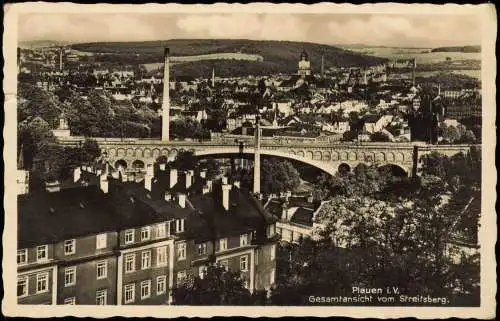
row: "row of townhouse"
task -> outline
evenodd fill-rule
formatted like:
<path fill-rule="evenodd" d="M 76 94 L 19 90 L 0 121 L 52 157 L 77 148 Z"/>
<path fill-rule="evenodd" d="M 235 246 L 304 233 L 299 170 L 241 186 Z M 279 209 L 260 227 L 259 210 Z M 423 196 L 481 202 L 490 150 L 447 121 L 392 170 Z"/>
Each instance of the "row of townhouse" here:
<path fill-rule="evenodd" d="M 214 262 L 233 271 L 240 271 L 244 286 L 251 291 L 271 288 L 275 279 L 277 234 L 275 220 L 248 191 L 241 190 L 237 181 L 228 185 L 227 178 L 214 182 L 207 180 L 204 171 L 194 175 L 194 171 L 177 174 L 177 170 L 159 166 L 148 169 L 143 182 L 129 181 L 125 174 L 116 179 L 107 172 L 86 182 L 98 181 L 94 184 L 18 195 L 18 260 L 17 295 L 19 304 L 60 304 L 111 305 L 142 304 L 149 305 L 172 303 L 171 291 L 192 276 L 202 276 L 208 265 Z M 78 180 L 96 174 L 79 169 Z"/>

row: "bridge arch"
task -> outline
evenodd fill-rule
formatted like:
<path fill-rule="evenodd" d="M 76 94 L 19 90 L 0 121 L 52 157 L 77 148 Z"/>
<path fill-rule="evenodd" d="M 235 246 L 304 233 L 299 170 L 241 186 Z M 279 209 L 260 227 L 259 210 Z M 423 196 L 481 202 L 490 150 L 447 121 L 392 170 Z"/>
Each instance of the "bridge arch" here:
<path fill-rule="evenodd" d="M 114 166 L 117 169 L 121 167 L 124 169 L 127 169 L 128 165 L 127 161 L 123 159 L 119 159 L 115 161 Z"/>
<path fill-rule="evenodd" d="M 378 170 L 381 171 L 391 171 L 394 176 L 405 177 L 409 176 L 411 170 L 400 165 L 392 163 L 388 163 L 378 166 Z"/>
<path fill-rule="evenodd" d="M 338 169 L 335 163 L 325 162 L 320 160 L 316 160 L 299 155 L 305 153 L 302 151 L 298 151 L 296 156 L 292 154 L 287 151 L 282 151 L 271 149 L 262 149 L 260 155 L 271 156 L 294 160 L 313 166 L 331 175 L 335 175 Z M 209 156 L 218 155 L 240 155 L 239 148 L 235 147 L 230 147 L 226 148 L 221 148 L 210 150 L 205 150 L 197 151 L 194 155 L 197 157 Z M 242 153 L 248 155 L 253 155 L 253 148 L 247 150 Z"/>
<path fill-rule="evenodd" d="M 143 169 L 145 168 L 145 164 L 144 161 L 138 159 L 132 162 L 132 168 L 135 169 Z"/>
<path fill-rule="evenodd" d="M 351 166 L 348 164 L 343 162 L 339 164 L 337 169 L 338 173 L 342 175 L 347 173 L 351 172 Z"/>

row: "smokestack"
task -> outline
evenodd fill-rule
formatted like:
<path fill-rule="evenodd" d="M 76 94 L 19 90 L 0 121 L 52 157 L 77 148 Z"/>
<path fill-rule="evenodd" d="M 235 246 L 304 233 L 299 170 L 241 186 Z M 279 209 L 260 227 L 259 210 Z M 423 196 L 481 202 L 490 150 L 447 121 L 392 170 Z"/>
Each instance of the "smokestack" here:
<path fill-rule="evenodd" d="M 169 71 L 170 66 L 169 53 L 169 48 L 165 48 L 164 55 L 164 69 L 163 90 L 162 113 L 162 141 L 169 141 L 169 112 L 170 108 L 169 87 L 169 75 L 170 69 Z"/>
<path fill-rule="evenodd" d="M 186 206 L 186 195 L 184 194 L 178 194 L 178 199 L 179 205 L 181 208 L 185 208 Z"/>
<path fill-rule="evenodd" d="M 324 55 L 322 55 L 321 62 L 321 78 L 324 78 Z"/>
<path fill-rule="evenodd" d="M 59 69 L 62 73 L 63 69 L 63 48 L 60 48 L 59 57 Z"/>
<path fill-rule="evenodd" d="M 231 189 L 231 185 L 227 184 L 223 184 L 225 185 L 222 185 L 222 204 L 226 211 L 229 210 L 229 193 Z"/>
<path fill-rule="evenodd" d="M 255 150 L 254 151 L 254 163 L 253 188 L 253 192 L 256 194 L 260 193 L 260 144 L 261 130 L 259 124 L 260 120 L 258 116 L 257 115 L 256 119 L 255 144 L 254 145 Z"/>
<path fill-rule="evenodd" d="M 215 72 L 213 67 L 212 72 L 212 88 L 216 87 L 215 86 Z"/>
<path fill-rule="evenodd" d="M 177 182 L 178 178 L 178 174 L 177 169 L 172 169 L 174 168 L 170 169 L 170 183 L 169 187 L 172 188 Z"/>

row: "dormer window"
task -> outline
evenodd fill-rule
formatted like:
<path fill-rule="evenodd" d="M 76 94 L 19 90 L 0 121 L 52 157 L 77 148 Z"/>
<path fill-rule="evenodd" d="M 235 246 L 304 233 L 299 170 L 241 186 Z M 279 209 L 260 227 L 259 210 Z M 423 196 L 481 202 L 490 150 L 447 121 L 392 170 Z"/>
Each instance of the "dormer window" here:
<path fill-rule="evenodd" d="M 145 241 L 150 239 L 151 233 L 151 229 L 148 225 L 147 227 L 143 227 L 141 230 L 141 241 Z"/>
<path fill-rule="evenodd" d="M 17 264 L 22 265 L 27 263 L 27 249 L 22 249 L 17 251 Z"/>
<path fill-rule="evenodd" d="M 46 261 L 48 258 L 48 245 L 37 246 L 37 261 Z"/>
<path fill-rule="evenodd" d="M 184 232 L 184 219 L 179 219 L 175 221 L 175 229 L 176 233 L 180 233 Z"/>
<path fill-rule="evenodd" d="M 75 253 L 76 241 L 77 240 L 73 239 L 71 240 L 66 240 L 64 243 L 64 254 L 66 255 L 70 255 Z"/>
<path fill-rule="evenodd" d="M 240 246 L 244 246 L 248 245 L 248 234 L 244 234 L 240 235 Z"/>

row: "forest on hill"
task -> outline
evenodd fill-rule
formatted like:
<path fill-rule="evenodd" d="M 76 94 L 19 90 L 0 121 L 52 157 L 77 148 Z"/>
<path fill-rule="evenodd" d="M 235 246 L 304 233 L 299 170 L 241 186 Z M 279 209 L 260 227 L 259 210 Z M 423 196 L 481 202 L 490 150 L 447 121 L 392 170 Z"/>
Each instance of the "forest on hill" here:
<path fill-rule="evenodd" d="M 164 47 L 169 47 L 172 56 L 186 56 L 216 53 L 241 53 L 261 55 L 264 61 L 220 60 L 201 61 L 174 65 L 173 68 L 177 75 L 206 76 L 207 71 L 211 71 L 212 67 L 216 67 L 218 76 L 263 75 L 273 73 L 295 73 L 301 52 L 305 50 L 309 56 L 313 72 L 319 72 L 321 68 L 321 60 L 324 56 L 325 68 L 374 65 L 384 63 L 386 59 L 366 55 L 327 45 L 303 42 L 281 41 L 264 41 L 217 39 L 178 39 L 163 41 L 91 43 L 77 44 L 72 45 L 72 49 L 95 54 L 87 59 L 92 59 L 96 62 L 124 64 L 141 64 L 162 62 Z"/>
<path fill-rule="evenodd" d="M 432 49 L 431 52 L 455 52 L 474 53 L 480 53 L 481 51 L 481 47 L 479 46 L 457 46 L 453 47 L 441 47 Z"/>

